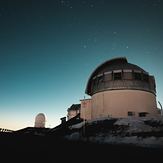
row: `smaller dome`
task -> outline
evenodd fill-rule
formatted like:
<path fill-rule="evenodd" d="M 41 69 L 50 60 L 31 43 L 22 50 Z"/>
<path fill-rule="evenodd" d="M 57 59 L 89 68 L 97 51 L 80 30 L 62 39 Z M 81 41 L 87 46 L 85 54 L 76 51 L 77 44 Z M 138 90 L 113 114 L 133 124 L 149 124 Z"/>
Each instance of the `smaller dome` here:
<path fill-rule="evenodd" d="M 37 114 L 37 116 L 35 118 L 35 127 L 42 128 L 46 127 L 45 126 L 45 123 L 46 119 L 44 114 L 42 113 L 41 113 Z"/>

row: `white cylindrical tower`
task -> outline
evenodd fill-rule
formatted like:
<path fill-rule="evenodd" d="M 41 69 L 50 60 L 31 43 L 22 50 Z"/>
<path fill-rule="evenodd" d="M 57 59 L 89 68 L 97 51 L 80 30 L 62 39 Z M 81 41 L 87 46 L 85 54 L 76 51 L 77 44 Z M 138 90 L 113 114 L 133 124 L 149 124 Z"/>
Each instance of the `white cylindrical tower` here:
<path fill-rule="evenodd" d="M 35 123 L 34 127 L 39 128 L 45 128 L 45 120 L 46 122 L 45 115 L 43 113 L 39 113 L 36 117 L 35 119 Z"/>

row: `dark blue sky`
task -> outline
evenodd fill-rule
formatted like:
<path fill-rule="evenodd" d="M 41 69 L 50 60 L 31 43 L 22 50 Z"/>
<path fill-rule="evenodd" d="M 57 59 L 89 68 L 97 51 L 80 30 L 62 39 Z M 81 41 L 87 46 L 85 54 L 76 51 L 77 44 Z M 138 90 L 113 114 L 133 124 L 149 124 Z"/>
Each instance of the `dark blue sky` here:
<path fill-rule="evenodd" d="M 159 0 L 67 0 L 2 0 L 0 2 L 0 127 L 4 127 L 12 129 L 16 129 L 28 126 L 33 126 L 35 115 L 40 112 L 46 113 L 47 121 L 47 127 L 52 127 L 61 122 L 59 118 L 67 114 L 66 110 L 73 103 L 79 103 L 79 100 L 83 98 L 87 81 L 90 74 L 98 65 L 105 61 L 114 57 L 126 56 L 130 62 L 138 65 L 155 76 L 157 87 L 157 100 L 163 102 L 163 88 L 162 84 L 163 78 L 162 71 L 163 53 L 163 2 Z"/>

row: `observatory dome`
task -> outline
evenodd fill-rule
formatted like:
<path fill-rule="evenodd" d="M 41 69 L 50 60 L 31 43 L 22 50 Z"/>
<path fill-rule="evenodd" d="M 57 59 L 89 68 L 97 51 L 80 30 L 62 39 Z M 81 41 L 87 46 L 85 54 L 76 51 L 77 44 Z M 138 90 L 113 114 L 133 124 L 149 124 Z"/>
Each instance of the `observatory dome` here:
<path fill-rule="evenodd" d="M 125 57 L 115 58 L 107 61 L 98 66 L 91 74 L 88 80 L 85 93 L 91 96 L 91 99 L 81 100 L 81 107 L 80 112 L 81 118 L 86 119 L 94 119 L 108 117 L 115 117 L 142 116 L 153 116 L 158 115 L 158 112 L 156 100 L 156 93 L 155 78 L 146 71 L 140 67 L 134 64 L 128 62 Z"/>
<path fill-rule="evenodd" d="M 45 120 L 46 122 L 45 115 L 42 113 L 41 113 L 37 114 L 37 116 L 35 118 L 35 127 L 42 128 L 46 127 L 45 126 Z"/>
<path fill-rule="evenodd" d="M 90 76 L 86 87 L 86 92 L 88 95 L 92 95 L 98 92 L 108 90 L 132 89 L 148 91 L 153 93 L 155 94 L 156 93 L 155 86 L 155 81 L 153 76 L 150 76 L 148 72 L 136 65 L 129 63 L 125 57 L 121 57 L 119 58 L 115 58 L 107 61 L 98 66 L 93 72 Z"/>

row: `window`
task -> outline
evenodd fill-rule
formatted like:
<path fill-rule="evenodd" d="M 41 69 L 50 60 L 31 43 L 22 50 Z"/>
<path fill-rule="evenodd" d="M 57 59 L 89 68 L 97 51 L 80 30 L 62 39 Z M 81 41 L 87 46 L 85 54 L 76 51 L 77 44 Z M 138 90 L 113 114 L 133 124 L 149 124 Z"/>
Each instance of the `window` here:
<path fill-rule="evenodd" d="M 98 78 L 97 77 L 93 80 L 93 84 L 92 85 L 94 86 L 92 87 L 94 91 L 97 89 L 98 83 Z"/>
<path fill-rule="evenodd" d="M 122 76 L 121 72 L 117 73 L 114 73 L 114 80 L 122 80 Z"/>
<path fill-rule="evenodd" d="M 104 76 L 103 75 L 99 77 L 98 78 L 98 83 L 100 83 L 104 81 Z"/>
<path fill-rule="evenodd" d="M 147 117 L 145 116 L 149 113 L 145 112 L 140 112 L 139 115 L 139 117 Z"/>
<path fill-rule="evenodd" d="M 149 81 L 149 76 L 147 74 L 143 74 L 143 80 L 147 82 Z"/>
<path fill-rule="evenodd" d="M 135 112 L 129 111 L 128 114 L 128 116 L 135 116 Z"/>
<path fill-rule="evenodd" d="M 105 72 L 104 75 L 104 81 L 111 81 L 112 79 L 112 72 L 110 70 L 109 72 Z"/>
<path fill-rule="evenodd" d="M 98 77 L 98 81 L 97 88 L 102 88 L 104 83 L 104 76 L 102 75 L 101 77 L 101 75 Z"/>
<path fill-rule="evenodd" d="M 134 79 L 137 80 L 141 80 L 142 78 L 141 77 L 141 73 L 135 72 L 132 74 L 134 75 Z"/>
<path fill-rule="evenodd" d="M 123 72 L 123 79 L 130 80 L 132 80 L 132 70 L 126 69 L 124 69 Z"/>

